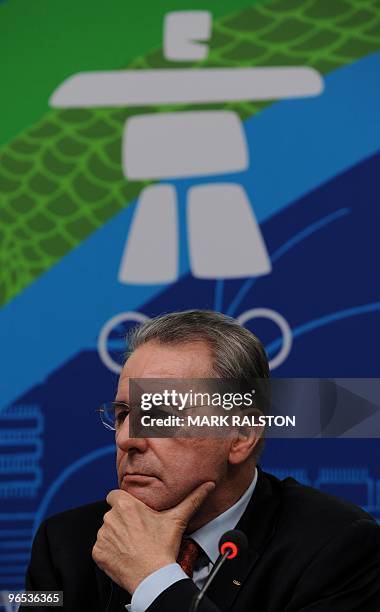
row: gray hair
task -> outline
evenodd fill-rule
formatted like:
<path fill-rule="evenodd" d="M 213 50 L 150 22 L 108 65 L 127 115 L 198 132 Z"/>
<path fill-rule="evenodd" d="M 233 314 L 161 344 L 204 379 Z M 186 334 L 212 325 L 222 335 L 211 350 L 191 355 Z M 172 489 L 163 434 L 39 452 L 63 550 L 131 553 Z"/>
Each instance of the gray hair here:
<path fill-rule="evenodd" d="M 259 339 L 251 332 L 242 326 L 233 318 L 221 313 L 205 310 L 189 310 L 180 312 L 173 312 L 158 316 L 132 329 L 127 336 L 127 340 L 129 348 L 127 357 L 142 345 L 150 341 L 157 341 L 163 344 L 181 344 L 197 340 L 204 340 L 211 349 L 213 356 L 212 372 L 221 378 L 238 380 L 245 384 L 250 385 L 260 380 L 269 378 L 269 369 L 268 360 L 263 346 Z M 263 448 L 263 438 L 256 446 L 254 455 L 257 459 Z"/>
<path fill-rule="evenodd" d="M 269 369 L 268 360 L 263 345 L 255 335 L 241 325 L 233 318 L 218 312 L 203 310 L 189 310 L 180 312 L 174 312 L 156 317 L 132 329 L 127 338 L 130 354 L 143 344 L 149 341 L 155 340 L 164 344 L 180 344 L 196 340 L 204 340 L 209 346 L 213 354 L 213 372 L 222 378 L 227 378 L 250 382 L 254 379 L 269 378 Z"/>

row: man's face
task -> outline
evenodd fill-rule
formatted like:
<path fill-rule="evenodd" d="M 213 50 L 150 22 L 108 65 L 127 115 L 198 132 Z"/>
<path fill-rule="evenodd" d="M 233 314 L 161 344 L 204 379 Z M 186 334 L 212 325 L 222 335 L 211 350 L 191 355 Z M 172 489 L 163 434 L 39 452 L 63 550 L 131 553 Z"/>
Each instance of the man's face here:
<path fill-rule="evenodd" d="M 227 473 L 229 452 L 231 441 L 220 438 L 130 438 L 128 417 L 118 431 L 116 436 L 117 452 L 117 466 L 119 487 L 136 497 L 155 510 L 162 510 L 176 505 L 202 482 L 213 481 L 217 484 L 222 482 Z M 128 386 L 129 378 L 210 378 L 212 366 L 212 356 L 210 348 L 204 341 L 193 341 L 178 345 L 165 345 L 151 340 L 137 349 L 127 361 L 120 376 L 116 400 L 129 402 Z"/>

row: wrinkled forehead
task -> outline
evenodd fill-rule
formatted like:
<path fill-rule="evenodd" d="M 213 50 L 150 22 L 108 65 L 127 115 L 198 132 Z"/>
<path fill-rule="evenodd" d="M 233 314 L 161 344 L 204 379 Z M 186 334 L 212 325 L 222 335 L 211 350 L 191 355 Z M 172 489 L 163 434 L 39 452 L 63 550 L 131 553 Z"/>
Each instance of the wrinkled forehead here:
<path fill-rule="evenodd" d="M 202 340 L 177 344 L 163 344 L 151 341 L 137 348 L 130 356 L 124 366 L 119 379 L 117 399 L 123 401 L 129 401 L 129 378 L 174 378 L 178 379 L 195 378 L 201 378 L 209 376 L 213 367 L 213 356 L 211 348 Z"/>

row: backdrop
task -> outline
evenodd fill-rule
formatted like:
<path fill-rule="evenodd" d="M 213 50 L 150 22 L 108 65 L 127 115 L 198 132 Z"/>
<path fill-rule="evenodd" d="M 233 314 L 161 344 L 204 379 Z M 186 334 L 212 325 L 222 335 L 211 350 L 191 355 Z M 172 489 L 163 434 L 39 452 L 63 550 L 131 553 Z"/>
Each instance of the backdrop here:
<path fill-rule="evenodd" d="M 162 312 L 192 308 L 216 309 L 233 316 L 264 340 L 274 377 L 379 377 L 379 223 L 378 178 L 380 170 L 380 0 L 245 0 L 132 2 L 88 0 L 4 0 L 0 2 L 1 112 L 0 151 L 0 322 L 2 363 L 0 373 L 0 589 L 21 589 L 33 532 L 44 516 L 103 497 L 116 485 L 112 434 L 103 429 L 94 411 L 101 402 L 113 398 L 125 344 L 122 336 L 131 325 Z M 262 465 L 277 475 L 291 474 L 301 481 L 356 502 L 380 519 L 380 457 L 378 440 L 269 440 Z"/>

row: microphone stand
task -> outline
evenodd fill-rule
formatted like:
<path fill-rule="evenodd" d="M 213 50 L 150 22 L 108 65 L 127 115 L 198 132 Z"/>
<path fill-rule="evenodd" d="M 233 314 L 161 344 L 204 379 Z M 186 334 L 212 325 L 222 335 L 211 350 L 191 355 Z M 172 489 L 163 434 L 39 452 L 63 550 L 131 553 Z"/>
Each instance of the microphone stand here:
<path fill-rule="evenodd" d="M 197 612 L 199 605 L 203 598 L 206 591 L 216 575 L 224 563 L 227 558 L 231 553 L 231 549 L 227 548 L 223 555 L 221 555 L 215 564 L 211 573 L 210 574 L 201 590 L 195 595 L 193 599 L 190 607 L 189 612 Z"/>

